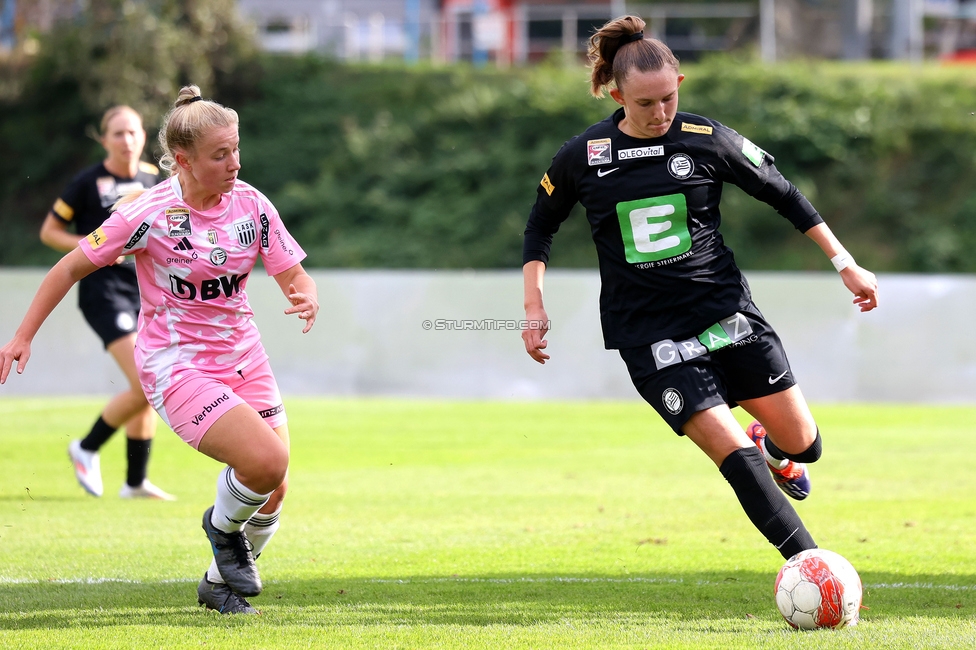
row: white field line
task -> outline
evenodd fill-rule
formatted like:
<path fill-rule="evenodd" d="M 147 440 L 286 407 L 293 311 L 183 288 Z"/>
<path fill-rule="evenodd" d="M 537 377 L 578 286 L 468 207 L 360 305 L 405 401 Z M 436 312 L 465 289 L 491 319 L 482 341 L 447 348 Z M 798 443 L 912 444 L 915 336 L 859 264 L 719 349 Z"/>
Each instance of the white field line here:
<path fill-rule="evenodd" d="M 555 576 L 542 578 L 465 578 L 461 577 L 388 579 L 366 579 L 361 582 L 376 584 L 422 584 L 455 583 L 511 584 L 520 583 L 587 583 L 602 584 L 633 583 L 656 584 L 689 584 L 700 585 L 725 584 L 725 581 L 687 581 L 683 579 L 634 577 L 626 578 L 605 578 L 563 577 Z M 184 578 L 149 581 L 118 578 L 79 578 L 47 579 L 15 578 L 0 576 L 0 585 L 31 584 L 100 584 L 109 583 L 154 585 L 159 584 L 177 584 L 198 582 L 195 578 Z M 894 583 L 871 583 L 862 585 L 866 589 L 899 589 L 961 591 L 976 591 L 976 585 L 937 584 L 928 582 L 898 582 Z M 266 584 L 276 584 L 282 581 L 269 580 Z M 356 582 L 361 580 L 353 578 L 349 582 Z"/>

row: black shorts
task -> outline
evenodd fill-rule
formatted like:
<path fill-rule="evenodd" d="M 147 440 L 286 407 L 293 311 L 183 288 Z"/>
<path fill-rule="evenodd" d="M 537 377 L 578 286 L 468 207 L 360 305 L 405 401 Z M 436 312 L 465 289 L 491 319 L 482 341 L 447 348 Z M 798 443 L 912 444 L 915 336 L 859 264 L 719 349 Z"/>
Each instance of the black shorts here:
<path fill-rule="evenodd" d="M 788 389 L 796 384 L 780 339 L 755 306 L 750 307 L 720 321 L 697 336 L 675 341 L 665 340 L 646 346 L 618 350 L 626 363 L 634 384 L 640 394 L 661 416 L 676 433 L 683 435 L 681 428 L 694 413 L 723 404 L 735 407 L 738 401 L 759 398 Z"/>
<path fill-rule="evenodd" d="M 79 287 L 79 306 L 87 322 L 101 339 L 106 348 L 112 343 L 122 337 L 135 332 L 137 320 L 140 309 L 140 297 L 134 269 L 126 265 L 115 265 L 99 269 L 81 280 Z"/>

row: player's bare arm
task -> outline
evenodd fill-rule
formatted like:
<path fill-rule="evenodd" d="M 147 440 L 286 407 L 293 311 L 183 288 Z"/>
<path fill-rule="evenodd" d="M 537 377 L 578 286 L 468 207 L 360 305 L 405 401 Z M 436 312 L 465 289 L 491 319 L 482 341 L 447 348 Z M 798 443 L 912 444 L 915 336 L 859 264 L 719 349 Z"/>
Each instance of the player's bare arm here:
<path fill-rule="evenodd" d="M 48 247 L 61 252 L 66 253 L 77 247 L 78 241 L 83 237 L 69 231 L 67 224 L 56 217 L 53 212 L 48 212 L 40 231 L 40 240 Z"/>
<path fill-rule="evenodd" d="M 307 321 L 302 333 L 307 333 L 312 327 L 316 318 L 319 308 L 317 296 L 317 289 L 314 281 L 303 268 L 300 263 L 274 276 L 287 299 L 291 302 L 292 306 L 285 310 L 284 314 L 298 314 L 300 318 Z"/>
<path fill-rule="evenodd" d="M 74 284 L 97 268 L 77 247 L 60 260 L 44 278 L 21 324 L 18 328 L 12 340 L 0 349 L 0 384 L 5 383 L 14 362 L 17 361 L 17 373 L 22 374 L 29 359 L 31 342 L 43 323 Z"/>
<path fill-rule="evenodd" d="M 845 285 L 855 297 L 853 303 L 859 307 L 862 312 L 870 311 L 878 307 L 878 285 L 876 276 L 871 272 L 857 265 L 853 258 L 844 248 L 836 237 L 825 223 L 821 223 L 806 231 L 806 235 L 815 242 L 832 261 L 836 261 L 835 266 L 839 265 L 838 271 Z"/>
<path fill-rule="evenodd" d="M 544 364 L 551 356 L 542 351 L 547 347 L 546 335 L 548 331 L 548 317 L 544 308 L 542 292 L 544 272 L 546 267 L 542 261 L 530 261 L 523 266 L 524 288 L 524 305 L 526 316 L 526 325 L 522 333 L 522 338 L 527 352 L 537 363 Z"/>

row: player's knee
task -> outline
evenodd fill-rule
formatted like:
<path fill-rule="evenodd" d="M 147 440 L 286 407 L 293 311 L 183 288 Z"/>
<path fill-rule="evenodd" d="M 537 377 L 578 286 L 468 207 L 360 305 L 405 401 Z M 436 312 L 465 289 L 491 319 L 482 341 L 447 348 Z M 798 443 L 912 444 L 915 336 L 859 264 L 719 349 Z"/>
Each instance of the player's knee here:
<path fill-rule="evenodd" d="M 817 461 L 821 457 L 822 451 L 822 439 L 818 429 L 817 428 L 813 443 L 805 450 L 797 454 L 789 454 L 788 459 L 804 463 L 812 463 Z"/>
<path fill-rule="evenodd" d="M 260 493 L 270 493 L 278 489 L 282 484 L 287 476 L 288 460 L 288 449 L 282 444 L 278 445 L 270 445 L 254 454 L 249 461 L 234 467 L 235 471 L 243 484 L 253 490 Z"/>
<path fill-rule="evenodd" d="M 281 449 L 277 450 L 274 454 L 269 454 L 265 459 L 265 465 L 262 473 L 265 479 L 265 483 L 270 486 L 272 490 L 278 489 L 286 479 L 289 459 L 287 449 L 282 445 Z"/>

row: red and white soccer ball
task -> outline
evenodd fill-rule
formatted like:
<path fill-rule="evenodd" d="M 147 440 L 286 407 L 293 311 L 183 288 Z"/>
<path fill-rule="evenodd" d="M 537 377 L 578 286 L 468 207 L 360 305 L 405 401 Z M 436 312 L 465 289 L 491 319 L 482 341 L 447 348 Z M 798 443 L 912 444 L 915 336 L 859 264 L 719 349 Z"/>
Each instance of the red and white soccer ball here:
<path fill-rule="evenodd" d="M 834 552 L 822 549 L 813 549 L 798 553 L 785 562 L 778 574 L 775 583 L 775 598 L 778 609 L 789 624 L 798 629 L 839 628 L 857 624 L 862 600 L 862 585 L 858 574 L 848 560 Z"/>

